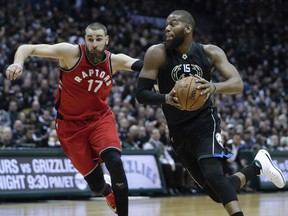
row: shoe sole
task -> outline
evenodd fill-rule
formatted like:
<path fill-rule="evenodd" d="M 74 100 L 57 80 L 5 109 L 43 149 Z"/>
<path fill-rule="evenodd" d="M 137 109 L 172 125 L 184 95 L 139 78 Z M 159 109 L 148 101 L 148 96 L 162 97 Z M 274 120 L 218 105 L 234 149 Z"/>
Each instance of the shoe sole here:
<path fill-rule="evenodd" d="M 278 172 L 281 176 L 284 183 L 283 187 L 279 187 L 282 188 L 284 188 L 286 184 L 286 180 L 285 177 L 280 169 L 273 164 L 275 163 L 273 163 L 270 155 L 269 152 L 265 151 L 267 150 L 261 149 L 260 151 L 264 153 L 267 157 L 272 165 Z"/>

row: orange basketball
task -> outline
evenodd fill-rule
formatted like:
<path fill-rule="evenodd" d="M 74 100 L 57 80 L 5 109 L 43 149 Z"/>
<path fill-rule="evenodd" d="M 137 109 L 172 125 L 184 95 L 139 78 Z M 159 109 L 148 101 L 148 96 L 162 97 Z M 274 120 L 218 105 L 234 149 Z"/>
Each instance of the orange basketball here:
<path fill-rule="evenodd" d="M 199 109 L 205 103 L 205 99 L 206 95 L 200 95 L 200 91 L 197 88 L 198 83 L 196 83 L 196 79 L 194 76 L 190 76 L 184 78 L 177 81 L 175 85 L 176 96 L 178 97 L 179 102 L 181 105 L 182 109 L 190 111 L 193 111 Z"/>

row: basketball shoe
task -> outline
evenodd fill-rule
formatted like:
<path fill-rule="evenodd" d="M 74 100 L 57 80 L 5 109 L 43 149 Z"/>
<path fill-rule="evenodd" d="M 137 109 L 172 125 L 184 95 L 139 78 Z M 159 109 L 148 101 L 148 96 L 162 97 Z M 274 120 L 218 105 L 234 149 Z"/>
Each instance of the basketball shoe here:
<path fill-rule="evenodd" d="M 113 212 L 117 214 L 117 210 L 115 200 L 113 191 L 106 196 L 105 197 L 107 204 Z M 111 187 L 111 179 L 109 175 L 108 174 L 104 174 L 104 178 L 107 184 L 109 184 Z"/>
<path fill-rule="evenodd" d="M 280 169 L 276 167 L 273 163 L 270 155 L 266 150 L 262 149 L 258 151 L 254 160 L 255 160 L 256 164 L 260 166 L 260 175 L 263 175 L 269 178 L 278 188 L 282 188 L 286 185 L 286 181 L 285 177 Z"/>

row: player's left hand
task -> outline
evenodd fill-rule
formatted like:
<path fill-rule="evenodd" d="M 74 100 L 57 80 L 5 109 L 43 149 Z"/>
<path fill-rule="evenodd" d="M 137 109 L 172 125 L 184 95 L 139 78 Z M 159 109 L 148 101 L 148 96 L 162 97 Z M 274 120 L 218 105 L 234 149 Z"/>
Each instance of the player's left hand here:
<path fill-rule="evenodd" d="M 215 94 L 215 85 L 212 84 L 214 83 L 207 81 L 207 80 L 203 78 L 198 75 L 195 75 L 196 79 L 197 77 L 196 81 L 198 84 L 197 89 L 200 90 L 201 94 L 200 92 L 201 95 L 206 95 L 205 102 L 214 92 Z"/>
<path fill-rule="evenodd" d="M 23 67 L 23 65 L 18 64 L 14 63 L 14 64 L 9 65 L 7 69 L 6 70 L 6 75 L 7 79 L 12 80 L 14 80 L 22 75 Z"/>

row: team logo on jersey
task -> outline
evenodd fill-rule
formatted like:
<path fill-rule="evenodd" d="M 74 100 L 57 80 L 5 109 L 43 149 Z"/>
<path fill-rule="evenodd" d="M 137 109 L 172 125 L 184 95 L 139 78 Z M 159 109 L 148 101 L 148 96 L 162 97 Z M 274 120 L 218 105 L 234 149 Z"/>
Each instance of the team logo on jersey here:
<path fill-rule="evenodd" d="M 222 137 L 220 133 L 216 133 L 216 136 L 215 137 L 217 141 L 221 146 L 222 147 L 224 147 Z"/>
<path fill-rule="evenodd" d="M 101 71 L 97 69 L 90 69 L 87 71 L 82 71 L 80 74 L 80 75 L 74 77 L 74 80 L 79 83 L 83 82 L 81 81 L 87 82 L 87 91 L 91 92 L 92 90 L 94 93 L 98 92 L 102 85 L 106 85 L 107 87 L 112 84 L 112 80 L 110 74 L 106 73 L 105 71 Z"/>
<path fill-rule="evenodd" d="M 110 85 L 111 81 L 111 77 L 109 73 L 108 75 L 105 71 L 101 71 L 97 69 L 90 69 L 87 71 L 82 71 L 80 75 L 81 76 L 75 76 L 74 80 L 80 83 L 82 80 L 88 77 L 94 77 L 102 79 L 105 81 L 107 86 Z"/>
<path fill-rule="evenodd" d="M 201 67 L 197 65 L 193 64 L 179 64 L 181 65 L 177 65 L 172 69 L 171 74 L 172 79 L 176 82 L 177 81 L 185 77 L 194 75 L 196 74 L 200 76 L 201 77 L 203 77 L 203 72 Z"/>

